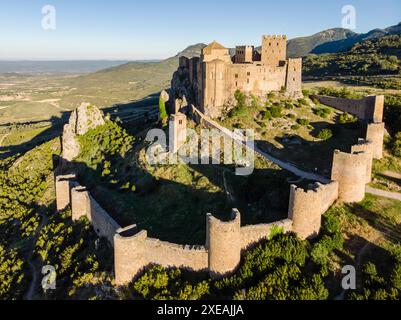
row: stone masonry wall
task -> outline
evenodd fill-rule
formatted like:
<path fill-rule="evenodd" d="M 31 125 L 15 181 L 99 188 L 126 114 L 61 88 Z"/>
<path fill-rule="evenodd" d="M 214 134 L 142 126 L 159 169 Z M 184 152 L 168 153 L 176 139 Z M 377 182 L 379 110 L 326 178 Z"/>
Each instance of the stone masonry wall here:
<path fill-rule="evenodd" d="M 208 214 L 207 218 L 207 233 L 206 246 L 192 246 L 175 244 L 148 237 L 146 230 L 138 231 L 135 225 L 118 230 L 114 238 L 115 262 L 115 276 L 117 285 L 127 284 L 136 276 L 149 265 L 156 264 L 166 267 L 175 267 L 198 271 L 209 271 L 212 277 L 218 277 L 229 274 L 237 268 L 239 264 L 242 250 L 269 236 L 273 226 L 281 227 L 284 232 L 290 232 L 292 228 L 292 221 L 288 219 L 269 224 L 263 224 L 240 227 L 240 214 L 237 210 L 233 210 L 233 220 L 228 222 L 221 221 Z"/>
<path fill-rule="evenodd" d="M 339 183 L 335 181 L 325 185 L 319 183 L 309 186 L 308 190 L 292 185 L 290 191 L 289 208 L 288 217 L 293 221 L 292 228 L 295 233 L 302 239 L 312 238 L 318 235 L 321 225 L 321 217 L 327 210 L 338 198 L 338 193 Z"/>
<path fill-rule="evenodd" d="M 366 183 L 370 183 L 371 181 L 372 175 L 373 155 L 373 144 L 371 141 L 367 141 L 363 139 L 359 139 L 358 144 L 352 146 L 351 149 L 351 153 L 356 153 L 365 152 L 368 156 L 366 168 Z"/>
<path fill-rule="evenodd" d="M 113 245 L 114 239 L 114 235 L 116 234 L 117 230 L 121 228 L 110 216 L 97 202 L 93 197 L 89 195 L 90 205 L 90 216 L 87 218 L 90 220 L 95 231 L 100 237 L 104 237 L 108 239 L 109 243 Z"/>
<path fill-rule="evenodd" d="M 237 210 L 233 210 L 232 221 L 224 222 L 217 219 L 210 214 L 207 215 L 206 244 L 206 248 L 208 249 L 209 259 L 209 270 L 212 277 L 217 277 L 222 276 L 234 271 L 240 262 L 241 252 L 241 221 L 240 214 Z"/>
<path fill-rule="evenodd" d="M 384 96 L 369 96 L 359 100 L 356 100 L 329 96 L 315 95 L 319 102 L 326 105 L 342 111 L 347 112 L 357 117 L 362 120 L 369 122 L 377 123 L 381 123 L 383 120 L 384 100 Z"/>
<path fill-rule="evenodd" d="M 292 228 L 293 221 L 290 219 L 284 219 L 286 220 L 277 221 L 273 223 L 265 224 L 250 225 L 241 227 L 241 248 L 242 250 L 246 249 L 250 246 L 264 239 L 268 238 L 273 228 L 273 227 L 277 227 L 282 228 L 283 232 L 286 233 L 294 230 Z"/>
<path fill-rule="evenodd" d="M 368 154 L 364 152 L 358 153 L 345 153 L 335 149 L 333 157 L 333 162 L 331 178 L 334 181 L 338 181 L 339 185 L 339 200 L 348 203 L 359 202 L 363 200 L 365 193 L 366 183 L 367 179 L 366 174 L 369 158 Z"/>
<path fill-rule="evenodd" d="M 57 211 L 59 211 L 65 209 L 71 202 L 71 195 L 70 191 L 75 181 L 75 175 L 71 174 L 67 175 L 57 176 L 55 180 L 56 200 L 56 205 Z"/>
<path fill-rule="evenodd" d="M 368 124 L 367 129 L 366 136 L 366 140 L 371 141 L 373 144 L 373 158 L 376 159 L 381 159 L 383 156 L 383 141 L 384 137 L 385 125 L 382 121 L 381 123 L 372 123 Z"/>

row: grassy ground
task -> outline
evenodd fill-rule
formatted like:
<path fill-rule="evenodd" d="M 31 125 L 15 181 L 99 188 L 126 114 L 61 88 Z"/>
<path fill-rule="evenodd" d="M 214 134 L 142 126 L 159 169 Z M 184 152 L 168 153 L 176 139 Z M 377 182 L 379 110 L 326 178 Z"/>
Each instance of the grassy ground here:
<path fill-rule="evenodd" d="M 224 117 L 220 122 L 225 126 L 231 128 L 245 128 L 254 129 L 256 134 L 256 142 L 259 148 L 273 155 L 278 158 L 295 164 L 299 167 L 311 171 L 315 171 L 326 176 L 330 175 L 333 152 L 336 149 L 349 152 L 352 145 L 356 143 L 364 134 L 365 127 L 356 123 L 350 124 L 339 124 L 337 120 L 342 113 L 329 107 L 314 103 L 309 99 L 304 99 L 303 103 L 277 95 L 276 97 L 268 98 L 264 101 L 259 101 L 256 107 L 251 105 L 238 115 Z M 270 119 L 264 119 L 263 115 L 266 110 L 271 110 L 271 105 L 279 105 L 282 109 L 280 116 Z M 325 129 L 331 130 L 333 136 L 326 140 L 319 137 L 319 133 Z M 326 114 L 319 113 L 322 109 L 326 109 Z"/>
<path fill-rule="evenodd" d="M 360 289 L 361 284 L 360 281 L 363 267 L 369 260 L 378 265 L 378 272 L 383 273 L 388 272 L 387 268 L 387 264 L 390 259 L 390 249 L 401 241 L 401 230 L 400 226 L 401 222 L 401 202 L 370 195 L 366 195 L 364 200 L 357 204 L 338 204 L 333 206 L 330 210 L 336 214 L 340 219 L 345 241 L 343 249 L 335 252 L 330 257 L 330 267 L 337 275 L 337 279 L 333 279 L 333 292 L 332 290 L 333 297 L 341 292 L 340 286 L 342 277 L 341 268 L 345 265 L 350 265 L 355 266 L 357 273 L 357 284 Z"/>

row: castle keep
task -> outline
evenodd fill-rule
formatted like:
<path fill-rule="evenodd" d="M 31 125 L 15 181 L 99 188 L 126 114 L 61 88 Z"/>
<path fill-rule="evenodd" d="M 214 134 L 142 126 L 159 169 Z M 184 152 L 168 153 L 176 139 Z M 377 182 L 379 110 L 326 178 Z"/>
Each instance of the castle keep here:
<path fill-rule="evenodd" d="M 245 93 L 257 96 L 262 96 L 271 91 L 279 91 L 284 90 L 291 97 L 302 97 L 301 87 L 302 77 L 302 59 L 287 59 L 287 36 L 263 36 L 261 51 L 256 50 L 253 46 L 236 46 L 235 55 L 231 57 L 229 50 L 217 42 L 213 42 L 204 48 L 200 57 L 189 58 L 181 57 L 179 63 L 179 67 L 172 80 L 172 90 L 175 98 L 187 99 L 191 103 L 199 107 L 204 114 L 213 118 L 221 114 L 222 106 L 233 101 L 234 93 L 238 90 Z M 177 113 L 178 109 L 176 105 L 172 113 Z"/>

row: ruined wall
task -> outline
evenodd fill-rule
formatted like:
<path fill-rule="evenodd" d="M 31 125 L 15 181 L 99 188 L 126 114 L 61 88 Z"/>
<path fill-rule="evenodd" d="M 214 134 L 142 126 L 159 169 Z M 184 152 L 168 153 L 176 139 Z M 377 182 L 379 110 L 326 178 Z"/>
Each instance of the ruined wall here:
<path fill-rule="evenodd" d="M 315 97 L 323 104 L 334 108 L 351 114 L 358 117 L 360 120 L 364 120 L 368 122 L 379 123 L 383 121 L 384 100 L 384 96 L 370 96 L 357 100 L 328 96 L 316 95 Z"/>
<path fill-rule="evenodd" d="M 346 153 L 335 150 L 334 152 L 331 179 L 334 181 L 338 181 L 339 185 L 339 200 L 348 203 L 358 202 L 362 201 L 364 197 L 367 178 L 366 175 L 369 156 L 366 152 L 356 153 Z"/>
<path fill-rule="evenodd" d="M 232 219 L 231 221 L 225 222 L 219 220 L 215 218 L 210 214 L 207 215 L 206 244 L 206 248 L 208 249 L 209 265 L 209 272 L 212 277 L 218 277 L 223 276 L 235 271 L 240 261 L 241 255 L 241 227 L 240 214 L 237 210 L 233 210 Z"/>
<path fill-rule="evenodd" d="M 309 186 L 308 191 L 291 184 L 288 217 L 293 221 L 292 230 L 302 239 L 312 238 L 318 235 L 321 225 L 321 217 L 336 200 L 338 197 L 339 182 L 334 181 L 325 185 L 318 183 Z"/>
<path fill-rule="evenodd" d="M 372 123 L 368 124 L 367 129 L 366 136 L 366 140 L 371 141 L 373 144 L 373 151 L 372 149 L 374 159 L 381 159 L 383 156 L 383 145 L 385 128 L 385 124 L 383 122 L 379 123 Z"/>
<path fill-rule="evenodd" d="M 250 226 L 241 227 L 241 249 L 243 250 L 260 241 L 268 238 L 273 228 L 273 227 L 277 227 L 282 228 L 283 232 L 286 233 L 292 231 L 292 226 L 293 222 L 289 219 L 284 219 L 286 220 L 277 221 L 273 223 L 266 224 L 248 225 Z"/>
<path fill-rule="evenodd" d="M 351 149 L 351 153 L 356 153 L 365 152 L 367 155 L 366 176 L 366 183 L 370 183 L 371 181 L 372 175 L 373 155 L 373 144 L 371 141 L 367 141 L 364 139 L 359 139 L 358 144 L 352 146 Z"/>
<path fill-rule="evenodd" d="M 58 212 L 59 211 L 65 209 L 71 202 L 71 191 L 70 193 L 71 188 L 75 186 L 75 178 L 76 178 L 74 174 L 70 174 L 66 175 L 58 176 L 55 179 L 56 202 L 56 207 Z"/>

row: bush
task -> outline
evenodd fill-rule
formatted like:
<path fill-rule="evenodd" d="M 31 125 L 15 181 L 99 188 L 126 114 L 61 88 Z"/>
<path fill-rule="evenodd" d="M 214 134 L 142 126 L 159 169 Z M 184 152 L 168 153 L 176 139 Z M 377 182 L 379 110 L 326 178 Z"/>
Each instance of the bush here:
<path fill-rule="evenodd" d="M 401 158 L 401 132 L 399 132 L 395 135 L 394 139 L 393 146 L 392 150 L 394 155 Z"/>
<path fill-rule="evenodd" d="M 330 109 L 326 107 L 318 107 L 320 108 L 315 108 L 313 111 L 315 114 L 323 118 L 328 118 L 331 114 L 332 113 Z"/>
<path fill-rule="evenodd" d="M 300 124 L 302 126 L 308 126 L 310 123 L 311 122 L 307 119 L 302 118 L 304 119 L 299 119 L 297 120 L 298 124 Z"/>
<path fill-rule="evenodd" d="M 239 117 L 243 116 L 246 112 L 246 107 L 247 109 L 246 102 L 246 96 L 240 90 L 236 90 L 234 94 L 234 97 L 236 101 L 236 106 L 230 111 L 229 116 L 230 117 Z"/>
<path fill-rule="evenodd" d="M 302 99 L 298 99 L 298 102 L 300 106 L 307 106 L 309 105 L 306 99 L 304 98 L 300 98 Z"/>
<path fill-rule="evenodd" d="M 338 123 L 343 124 L 349 123 L 353 123 L 357 122 L 357 118 L 351 115 L 346 112 L 339 116 Z"/>
<path fill-rule="evenodd" d="M 267 111 L 264 111 L 263 114 L 263 120 L 271 120 L 273 118 L 271 113 L 268 109 Z"/>
<path fill-rule="evenodd" d="M 273 118 L 278 118 L 282 117 L 282 107 L 278 105 L 273 105 L 270 109 L 271 114 Z"/>
<path fill-rule="evenodd" d="M 318 133 L 317 138 L 318 138 L 322 140 L 326 140 L 330 139 L 333 135 L 332 131 L 329 129 L 323 129 Z"/>

